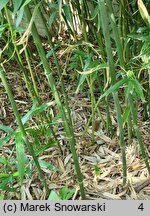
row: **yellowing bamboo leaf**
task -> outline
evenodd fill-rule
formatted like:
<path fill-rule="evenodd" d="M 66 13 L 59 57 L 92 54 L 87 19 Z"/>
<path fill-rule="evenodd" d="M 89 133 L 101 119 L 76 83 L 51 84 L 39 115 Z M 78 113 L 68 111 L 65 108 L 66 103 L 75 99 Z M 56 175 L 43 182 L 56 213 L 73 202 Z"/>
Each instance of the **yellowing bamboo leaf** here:
<path fill-rule="evenodd" d="M 17 45 L 20 45 L 28 41 L 29 36 L 31 31 L 32 25 L 34 21 L 38 11 L 38 7 L 40 6 L 40 2 L 39 5 L 38 3 L 34 9 L 31 20 L 30 19 L 30 23 L 29 23 L 27 28 L 23 35 L 17 43 Z M 21 52 L 23 51 L 22 49 Z"/>
<path fill-rule="evenodd" d="M 144 4 L 142 0 L 138 0 L 138 7 L 141 15 L 144 21 L 147 25 L 149 28 L 150 26 L 150 16 L 147 10 L 145 5 Z"/>

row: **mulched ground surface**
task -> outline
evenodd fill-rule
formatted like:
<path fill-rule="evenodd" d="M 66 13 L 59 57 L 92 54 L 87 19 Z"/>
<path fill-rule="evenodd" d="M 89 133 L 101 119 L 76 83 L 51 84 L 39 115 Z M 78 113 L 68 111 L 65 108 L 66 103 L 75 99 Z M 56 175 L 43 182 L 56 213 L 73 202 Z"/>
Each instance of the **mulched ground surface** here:
<path fill-rule="evenodd" d="M 64 73 L 64 78 L 73 122 L 76 141 L 76 147 L 80 162 L 81 169 L 84 179 L 84 183 L 87 196 L 88 199 L 150 199 L 150 187 L 149 182 L 141 188 L 138 187 L 148 178 L 147 170 L 143 161 L 141 158 L 139 145 L 135 137 L 131 146 L 126 143 L 127 171 L 127 183 L 126 187 L 122 187 L 122 165 L 118 137 L 117 135 L 111 139 L 105 132 L 99 119 L 97 117 L 97 124 L 95 134 L 95 145 L 92 145 L 91 138 L 92 130 L 90 126 L 84 139 L 81 138 L 85 125 L 91 113 L 91 103 L 89 98 L 87 92 L 83 92 L 76 95 L 75 94 L 76 87 L 75 76 L 70 77 L 68 73 Z M 59 126 L 54 128 L 60 143 L 64 155 L 62 155 L 58 146 L 55 146 L 46 150 L 39 158 L 51 163 L 60 168 L 59 172 L 49 170 L 43 168 L 49 188 L 58 192 L 66 183 L 69 188 L 75 188 L 75 193 L 73 199 L 80 199 L 76 175 L 73 162 L 60 120 L 58 118 Z M 31 100 L 26 89 L 22 73 L 14 61 L 10 61 L 5 67 L 7 78 L 11 87 L 21 116 L 23 116 L 31 109 L 32 105 Z M 21 190 L 18 182 L 13 182 L 13 187 L 16 188 L 16 192 L 7 192 L 0 190 L 1 193 L 5 195 L 5 199 L 46 199 L 46 194 L 39 180 L 36 168 L 32 164 L 31 169 L 33 174 L 31 178 L 26 176 Z M 5 90 L 1 81 L 0 82 L 0 123 L 15 129 L 17 128 L 16 121 Z M 41 66 L 39 66 L 39 61 L 35 58 L 33 65 L 42 102 L 48 102 L 53 100 L 51 92 Z M 139 127 L 149 159 L 150 157 L 150 121 L 143 121 L 142 113 L 139 107 Z M 10 163 L 16 158 L 15 149 L 15 144 L 14 140 L 10 140 L 9 142 L 0 148 L 0 157 L 9 158 Z M 117 132 L 117 127 L 116 116 L 114 108 L 113 101 L 110 101 L 111 105 L 111 111 L 113 126 Z M 100 105 L 100 110 L 104 119 L 106 119 L 105 109 L 101 103 Z M 50 111 L 53 116 L 57 116 L 57 109 L 55 104 Z M 32 118 L 29 122 L 33 127 L 37 127 L 36 119 Z M 65 56 L 61 56 L 60 63 L 64 69 L 65 67 Z M 10 168 L 10 172 L 13 172 L 17 170 L 17 162 Z M 98 167 L 102 175 L 96 175 L 95 167 Z M 57 83 L 57 76 L 52 64 L 52 70 Z M 6 136 L 5 132 L 0 131 L 0 137 Z M 4 169 L 1 163 L 0 165 L 0 169 Z M 27 150 L 27 156 L 30 157 Z M 59 87 L 59 82 L 57 86 Z"/>

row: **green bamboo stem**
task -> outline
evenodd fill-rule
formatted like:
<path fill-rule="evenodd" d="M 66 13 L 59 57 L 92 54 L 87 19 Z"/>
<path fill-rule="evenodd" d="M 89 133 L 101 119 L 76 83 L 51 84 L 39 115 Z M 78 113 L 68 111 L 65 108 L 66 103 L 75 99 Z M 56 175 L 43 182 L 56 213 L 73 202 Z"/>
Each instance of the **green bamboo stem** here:
<path fill-rule="evenodd" d="M 131 115 L 130 113 L 127 119 L 127 125 L 128 129 L 127 127 L 128 131 L 128 144 L 131 145 L 132 143 L 132 139 L 133 135 L 132 134 L 132 126 Z M 128 103 L 127 102 L 127 104 L 128 104 Z"/>
<path fill-rule="evenodd" d="M 150 69 L 148 69 L 148 76 L 149 80 L 148 87 L 148 112 L 147 110 L 148 113 L 149 118 L 150 116 Z"/>
<path fill-rule="evenodd" d="M 102 121 L 102 122 L 104 126 L 104 129 L 105 127 L 108 135 L 110 134 L 112 138 L 113 136 L 113 131 L 111 117 L 110 115 L 109 104 L 107 97 L 106 97 L 102 99 L 103 101 L 103 103 L 106 109 L 106 122 L 104 122 L 104 121 L 101 117 Z M 102 82 L 99 76 L 98 77 L 98 83 L 100 90 L 101 94 L 105 93 L 104 92 L 103 88 L 102 87 Z"/>
<path fill-rule="evenodd" d="M 113 56 L 112 53 L 110 36 L 108 20 L 106 7 L 105 5 L 105 1 L 103 0 L 99 0 L 98 2 L 100 10 L 100 14 L 102 22 L 101 23 L 105 41 L 106 51 L 108 60 L 110 77 L 111 77 L 111 83 L 113 86 L 116 82 L 115 68 L 113 60 Z M 121 113 L 121 108 L 119 102 L 118 94 L 116 90 L 113 94 L 114 102 L 116 110 L 117 115 L 117 119 L 120 133 L 120 147 L 122 156 L 123 174 L 123 185 L 125 185 L 126 181 L 127 174 L 126 165 L 126 156 L 125 151 L 124 134 L 123 123 Z"/>
<path fill-rule="evenodd" d="M 15 35 L 14 35 L 11 23 L 10 18 L 8 11 L 7 6 L 5 6 L 5 12 L 7 20 L 9 27 L 9 29 L 11 33 L 13 46 L 14 46 L 16 57 L 17 62 L 18 62 L 20 67 L 22 70 L 24 77 L 25 83 L 31 98 L 33 99 L 31 100 L 34 100 L 33 91 L 32 93 L 33 88 L 32 90 L 31 85 L 30 83 L 25 69 L 22 62 L 18 49 L 16 43 L 15 39 Z"/>
<path fill-rule="evenodd" d="M 71 114 L 68 102 L 68 98 L 66 93 L 64 83 L 62 77 L 63 73 L 62 75 L 62 70 L 59 64 L 57 56 L 55 52 L 53 43 L 51 37 L 51 35 L 46 24 L 46 21 L 43 16 L 40 10 L 38 10 L 38 14 L 40 18 L 40 19 L 42 22 L 45 32 L 46 35 L 50 46 L 51 48 L 54 59 L 54 60 L 57 70 L 58 75 L 61 88 L 62 92 L 62 94 L 64 98 L 65 107 L 67 111 L 67 117 L 69 120 L 68 124 L 70 125 L 70 129 L 72 134 L 73 134 L 73 127 L 72 123 Z M 37 0 L 35 0 L 35 4 L 36 3 L 38 4 Z M 59 144 L 59 148 L 61 149 L 61 147 Z M 62 150 L 61 151 L 62 153 Z"/>
<path fill-rule="evenodd" d="M 33 102 L 34 98 L 34 96 L 37 100 L 39 105 L 41 105 L 40 98 L 38 94 L 38 93 L 35 82 L 33 75 L 32 68 L 31 70 L 30 63 L 27 51 L 26 50 L 26 46 L 24 50 L 26 58 L 27 58 L 27 62 L 29 67 L 29 69 L 31 76 L 33 84 L 33 86 L 32 86 L 30 81 L 29 80 L 27 73 L 23 65 L 22 60 L 19 53 L 18 49 L 16 45 L 16 41 L 15 40 L 13 31 L 9 15 L 8 10 L 6 5 L 5 7 L 5 11 L 7 19 L 9 25 L 9 29 L 11 33 L 13 45 L 14 45 L 16 55 L 16 59 L 23 73 L 25 82 L 29 93 L 32 99 Z M 55 138 L 56 140 L 56 137 L 52 128 L 51 126 L 50 128 L 51 130 L 53 135 Z M 59 147 L 61 151 L 62 152 L 61 148 L 58 142 Z M 46 116 L 44 112 L 43 114 L 46 119 Z"/>
<path fill-rule="evenodd" d="M 146 96 L 147 100 L 147 103 L 145 105 L 145 116 L 149 118 L 150 118 L 150 70 L 148 67 L 148 79 L 147 92 L 147 98 Z"/>
<path fill-rule="evenodd" d="M 45 70 L 45 74 L 46 76 L 56 102 L 60 113 L 64 124 L 64 126 L 66 133 L 68 142 L 69 142 L 72 155 L 74 161 L 75 167 L 77 173 L 79 188 L 80 186 L 81 197 L 82 199 L 86 199 L 85 194 L 83 183 L 83 177 L 82 177 L 78 159 L 75 147 L 75 141 L 74 134 L 72 129 L 70 129 L 70 124 L 68 124 L 68 120 L 62 104 L 60 98 L 59 93 L 58 93 L 54 79 L 52 75 L 51 69 L 46 57 L 45 52 L 42 46 L 41 40 L 39 36 L 36 28 L 34 23 L 33 22 L 32 29 L 32 35 L 36 46 Z M 31 14 L 30 10 L 28 6 L 25 6 L 25 12 L 28 22 L 30 22 L 31 16 Z"/>
<path fill-rule="evenodd" d="M 93 22 L 88 22 L 89 29 L 91 29 L 101 50 L 101 53 L 100 54 L 103 61 L 106 62 L 106 54 L 104 46 L 102 33 L 101 29 L 97 32 L 93 25 Z M 107 118 L 106 122 L 106 126 L 107 134 L 109 134 L 110 133 L 112 137 L 112 124 L 110 115 L 108 102 L 107 98 L 103 98 L 103 102 L 106 108 L 106 117 L 107 115 L 106 120 Z M 100 77 L 98 75 L 98 81 L 99 87 L 102 93 L 103 93 L 103 92 L 100 81 Z M 103 73 L 104 77 L 104 85 L 106 85 L 106 77 L 105 72 Z M 102 122 L 105 129 L 105 125 L 103 119 L 101 117 L 99 118 L 103 121 Z M 90 2 L 91 5 L 93 3 L 96 8 L 96 4 L 94 4 L 94 2 Z M 88 9 L 88 4 L 84 1 L 86 4 Z M 85 129 L 84 133 L 85 135 L 85 131 L 86 131 Z M 100 116 L 102 115 L 98 115 Z M 96 20 L 95 21 L 96 23 Z"/>
<path fill-rule="evenodd" d="M 119 33 L 119 31 L 116 23 L 114 14 L 111 1 L 110 0 L 106 0 L 107 5 L 109 10 L 109 14 L 111 22 L 112 29 L 114 37 L 114 39 L 115 41 L 118 54 L 119 61 L 120 63 L 121 69 L 125 70 L 126 69 L 125 62 L 123 54 L 123 49 L 120 36 Z M 131 144 L 132 140 L 132 126 L 130 116 L 129 114 L 127 122 L 128 134 L 128 143 Z M 129 58 L 128 53 L 126 53 L 126 56 L 128 60 Z M 125 11 L 124 12 L 125 14 Z M 127 102 L 127 99 L 126 100 Z"/>
<path fill-rule="evenodd" d="M 35 96 L 37 100 L 39 105 L 43 104 L 41 102 L 41 101 L 38 91 L 35 80 L 33 71 L 32 70 L 31 64 L 27 49 L 26 50 L 26 46 L 24 50 L 26 58 L 28 64 L 29 70 L 31 77 L 32 81 L 35 94 Z M 60 144 L 53 129 L 51 125 L 49 125 L 49 122 L 53 120 L 47 116 L 46 117 L 46 113 L 44 112 L 42 112 L 43 117 L 44 117 L 47 122 L 47 126 L 48 125 L 50 129 L 52 134 L 53 134 L 53 136 L 57 142 L 59 148 L 62 155 L 63 155 L 62 149 Z"/>
<path fill-rule="evenodd" d="M 89 87 L 91 99 L 92 113 L 91 117 L 92 116 L 91 122 L 92 120 L 92 143 L 94 146 L 95 142 L 94 128 L 95 126 L 95 108 L 94 110 L 95 104 L 95 99 L 93 85 L 92 80 L 92 76 L 90 76 L 90 80 L 89 81 L 88 76 L 86 79 Z"/>
<path fill-rule="evenodd" d="M 147 155 L 145 151 L 143 142 L 141 136 L 138 126 L 137 117 L 137 112 L 135 108 L 134 101 L 133 103 L 134 99 L 131 93 L 128 95 L 128 99 L 130 107 L 132 117 L 133 121 L 133 127 L 135 131 L 135 133 L 139 143 L 142 157 L 144 162 L 145 162 L 146 167 L 148 171 L 149 176 L 150 174 L 150 167 Z"/>
<path fill-rule="evenodd" d="M 25 44 L 23 44 L 24 48 L 24 51 L 25 55 L 29 70 L 31 77 L 31 78 L 33 85 L 34 90 L 36 98 L 38 102 L 40 101 L 40 97 L 38 91 L 35 79 L 34 74 L 32 69 L 30 60 L 27 49 L 25 46 Z"/>
<path fill-rule="evenodd" d="M 123 56 L 123 49 L 120 37 L 118 28 L 116 22 L 113 10 L 111 1 L 110 0 L 106 0 L 107 5 L 109 10 L 109 15 L 111 23 L 113 33 L 115 42 L 116 43 L 117 53 L 118 51 L 118 56 L 120 63 L 121 66 L 124 70 L 125 68 L 125 62 Z"/>
<path fill-rule="evenodd" d="M 64 83 L 62 77 L 63 76 L 61 67 L 60 67 L 57 56 L 55 52 L 53 43 L 51 37 L 51 33 L 50 33 L 46 24 L 46 21 L 43 16 L 40 10 L 38 10 L 38 14 L 40 19 L 42 22 L 43 27 L 45 31 L 46 36 L 47 38 L 52 51 L 52 56 L 53 54 L 55 64 L 56 66 L 59 79 L 60 85 L 61 85 L 62 95 L 63 95 L 66 109 L 67 109 L 68 117 L 70 116 L 70 110 L 69 108 L 67 95 L 65 91 L 65 88 Z M 38 2 L 39 1 L 35 0 L 35 3 L 38 4 Z M 71 122 L 71 117 L 70 120 Z"/>
<path fill-rule="evenodd" d="M 126 0 L 119 0 L 121 1 L 120 6 L 121 12 L 121 16 L 122 22 L 119 24 L 121 24 L 120 26 L 122 34 L 123 42 L 124 46 L 123 44 L 123 48 L 125 49 L 125 54 L 124 59 L 125 57 L 127 63 L 129 60 L 130 53 L 129 44 L 125 44 L 127 45 L 125 46 L 124 42 L 126 38 L 129 33 L 129 17 L 128 19 L 129 15 L 127 14 L 128 8 L 128 1 Z"/>
<path fill-rule="evenodd" d="M 44 177 L 43 171 L 42 170 L 40 166 L 32 145 L 28 140 L 27 137 L 25 129 L 23 124 L 22 123 L 20 115 L 17 108 L 16 103 L 14 99 L 13 94 L 8 82 L 5 74 L 4 71 L 3 67 L 0 64 L 0 77 L 2 80 L 4 86 L 8 95 L 9 99 L 11 103 L 12 108 L 18 124 L 20 130 L 22 134 L 22 138 L 25 143 L 27 146 L 31 155 L 36 166 L 38 170 L 39 176 L 40 179 L 42 183 L 46 190 L 47 194 L 50 192 L 48 186 Z"/>
<path fill-rule="evenodd" d="M 94 128 L 95 126 L 95 110 L 94 112 L 95 100 L 94 91 L 92 78 L 93 76 L 93 74 L 90 74 L 90 81 L 87 76 L 86 78 L 87 82 L 89 86 L 91 98 L 92 114 L 92 143 L 94 146 L 95 142 Z M 86 15 L 85 4 L 84 0 L 82 0 L 81 3 L 81 16 L 82 30 L 85 42 L 89 43 L 88 42 L 88 39 L 86 29 L 86 24 L 85 19 Z M 88 46 L 87 49 L 87 53 L 90 54 L 90 50 Z"/>
<path fill-rule="evenodd" d="M 86 78 L 90 91 L 92 106 L 92 141 L 93 145 L 95 141 L 94 131 L 95 119 L 95 112 L 94 108 L 95 102 L 94 103 L 95 99 L 93 86 L 92 79 L 92 74 L 90 74 L 90 81 L 88 77 L 86 77 Z M 85 9 L 84 7 L 85 3 L 83 0 L 81 3 L 81 11 L 80 18 L 82 26 L 82 30 L 84 37 L 84 39 L 87 43 L 88 41 L 88 39 L 86 29 L 85 14 L 84 9 Z M 83 67 L 83 61 L 81 57 L 80 58 L 80 59 L 82 67 Z M 76 34 L 75 36 L 74 34 L 74 38 L 77 43 L 77 41 Z M 89 47 L 87 47 L 87 52 L 90 53 Z M 74 28 L 74 26 L 72 27 L 73 32 L 76 32 L 73 30 Z M 100 113 L 99 109 L 98 112 L 99 113 Z"/>

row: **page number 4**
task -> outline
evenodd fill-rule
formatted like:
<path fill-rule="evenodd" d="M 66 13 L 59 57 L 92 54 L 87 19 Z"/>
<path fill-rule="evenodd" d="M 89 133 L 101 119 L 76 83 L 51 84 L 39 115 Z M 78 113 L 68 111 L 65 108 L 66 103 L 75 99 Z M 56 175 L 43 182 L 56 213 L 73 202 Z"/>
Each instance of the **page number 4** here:
<path fill-rule="evenodd" d="M 140 203 L 140 205 L 138 207 L 139 210 L 143 211 L 144 209 L 143 203 Z"/>

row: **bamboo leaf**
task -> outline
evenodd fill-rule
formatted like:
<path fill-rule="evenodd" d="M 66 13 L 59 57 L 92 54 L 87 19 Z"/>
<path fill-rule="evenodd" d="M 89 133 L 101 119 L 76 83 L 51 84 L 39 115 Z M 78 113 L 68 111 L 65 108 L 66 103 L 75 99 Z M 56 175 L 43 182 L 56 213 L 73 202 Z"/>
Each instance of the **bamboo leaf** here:
<path fill-rule="evenodd" d="M 63 5 L 63 8 L 65 16 L 67 19 L 67 21 L 69 21 L 71 28 L 72 26 L 72 17 L 70 12 L 70 8 L 68 4 L 64 4 L 66 5 Z"/>
<path fill-rule="evenodd" d="M 69 200 L 73 195 L 75 191 L 73 190 L 75 189 L 69 190 L 67 185 L 65 185 L 60 191 L 59 195 L 62 201 L 63 200 Z"/>
<path fill-rule="evenodd" d="M 32 30 L 32 25 L 35 20 L 35 18 L 37 15 L 38 9 L 40 5 L 41 2 L 39 2 L 35 7 L 33 12 L 32 15 L 32 16 L 26 30 L 19 41 L 18 41 L 17 45 L 20 45 L 27 41 L 28 38 L 30 34 L 31 28 Z M 20 10 L 24 9 L 24 7 L 23 5 L 20 9 Z M 24 47 L 22 50 L 23 52 Z"/>
<path fill-rule="evenodd" d="M 49 20 L 49 22 L 48 23 L 50 27 L 51 27 L 54 21 L 56 14 L 56 12 L 54 12 L 50 15 Z"/>
<path fill-rule="evenodd" d="M 92 73 L 101 69 L 105 69 L 109 66 L 106 64 L 100 64 L 96 66 L 89 69 L 89 70 L 81 72 L 80 71 L 76 71 L 80 74 L 87 75 Z"/>
<path fill-rule="evenodd" d="M 52 164 L 47 162 L 43 160 L 39 160 L 41 159 L 38 160 L 41 167 L 45 169 L 48 169 L 54 171 L 60 171 L 60 169 L 56 166 L 52 165 Z"/>
<path fill-rule="evenodd" d="M 150 26 L 150 16 L 147 10 L 145 5 L 144 4 L 142 0 L 138 0 L 138 7 L 141 15 L 144 21 L 149 28 Z"/>
<path fill-rule="evenodd" d="M 20 9 L 19 8 L 21 5 L 23 1 L 24 0 L 15 0 L 14 9 L 13 13 L 15 16 L 16 12 Z"/>
<path fill-rule="evenodd" d="M 7 142 L 13 137 L 15 133 L 13 129 L 7 126 L 0 124 L 0 130 L 2 130 L 6 132 L 7 133 L 9 133 L 7 136 L 0 138 L 0 147 Z"/>
<path fill-rule="evenodd" d="M 68 186 L 66 185 L 61 189 L 59 194 L 62 200 L 64 200 L 65 199 L 68 192 Z"/>
<path fill-rule="evenodd" d="M 60 190 L 59 195 L 62 201 L 63 200 L 69 200 L 73 195 L 75 191 L 73 190 L 75 189 L 69 190 L 67 185 L 66 185 Z"/>
<path fill-rule="evenodd" d="M 66 196 L 66 200 L 68 200 L 73 197 L 73 196 L 75 192 L 73 188 L 72 190 L 70 190 Z"/>
<path fill-rule="evenodd" d="M 87 59 L 84 67 L 83 71 L 86 71 L 88 68 L 90 64 L 92 56 L 92 54 L 91 52 Z"/>
<path fill-rule="evenodd" d="M 31 134 L 34 139 L 34 143 L 38 146 L 42 145 L 41 144 L 39 136 L 40 138 L 40 132 L 41 134 L 40 130 L 32 128 L 26 128 L 26 132 L 30 133 L 30 136 Z"/>
<path fill-rule="evenodd" d="M 16 24 L 16 26 L 17 28 L 20 24 L 22 20 L 24 12 L 24 9 L 23 9 L 19 10 L 19 11 L 17 15 Z"/>
<path fill-rule="evenodd" d="M 25 124 L 31 117 L 32 119 L 32 116 L 40 113 L 47 109 L 48 107 L 53 105 L 54 104 L 53 100 L 52 102 L 46 103 L 41 105 L 41 106 L 31 109 L 22 119 L 22 123 Z"/>
<path fill-rule="evenodd" d="M 4 194 L 0 193 L 0 200 L 4 200 Z"/>
<path fill-rule="evenodd" d="M 77 94 L 81 86 L 84 82 L 86 78 L 86 74 L 84 74 L 84 72 L 83 73 L 80 77 L 79 80 L 79 81 L 76 92 Z M 85 64 L 84 69 L 84 70 L 82 71 L 86 71 L 89 66 L 90 62 L 91 62 L 92 54 L 91 52 L 89 56 L 87 59 Z"/>
<path fill-rule="evenodd" d="M 0 37 L 1 37 L 4 31 L 8 25 L 9 24 L 4 24 L 2 25 L 1 23 L 0 28 Z M 2 51 L 0 49 L 0 55 Z"/>
<path fill-rule="evenodd" d="M 37 156 L 41 154 L 46 150 L 52 147 L 57 144 L 57 141 L 52 141 L 48 143 L 42 147 L 38 150 L 36 150 L 36 154 Z"/>
<path fill-rule="evenodd" d="M 6 158 L 3 158 L 1 155 L 0 159 L 0 163 L 7 165 L 8 165 L 8 162 Z"/>
<path fill-rule="evenodd" d="M 130 112 L 130 108 L 131 107 L 127 106 L 123 114 L 122 118 L 123 124 L 127 121 L 128 116 Z"/>
<path fill-rule="evenodd" d="M 0 11 L 4 8 L 9 1 L 10 0 L 1 0 L 0 3 Z"/>
<path fill-rule="evenodd" d="M 6 178 L 3 178 L 1 179 L 0 188 L 1 189 L 5 191 L 11 192 L 15 192 L 15 189 L 8 186 L 7 185 L 11 180 L 12 182 L 12 176 L 10 173 L 9 176 L 8 174 Z"/>
<path fill-rule="evenodd" d="M 135 90 L 137 94 L 141 99 L 144 104 L 145 100 L 145 99 L 143 91 L 141 86 L 139 82 L 137 81 L 139 80 L 134 79 L 129 81 L 132 82 Z"/>
<path fill-rule="evenodd" d="M 111 93 L 115 91 L 124 84 L 128 82 L 128 78 L 126 76 L 125 78 L 119 81 L 112 86 L 108 89 L 105 91 L 103 95 L 101 95 L 100 99 L 103 99 L 101 98 L 106 97 Z"/>
<path fill-rule="evenodd" d="M 130 80 L 129 80 L 127 88 L 127 98 L 129 94 L 132 93 L 133 88 L 133 84 L 134 83 L 130 82 Z"/>
<path fill-rule="evenodd" d="M 15 134 L 15 132 L 11 132 L 13 133 L 8 133 L 10 134 L 2 138 L 0 138 L 0 147 L 1 147 L 11 139 Z"/>
<path fill-rule="evenodd" d="M 51 191 L 50 196 L 49 194 L 48 200 L 61 200 L 61 199 L 55 191 Z"/>
<path fill-rule="evenodd" d="M 99 7 L 98 4 L 95 8 L 91 18 L 88 19 L 92 21 L 93 20 L 94 20 L 97 15 L 98 15 L 99 11 Z"/>
<path fill-rule="evenodd" d="M 20 9 L 24 8 L 27 4 L 28 4 L 33 0 L 26 0 L 23 5 L 22 5 Z"/>
<path fill-rule="evenodd" d="M 101 31 L 100 30 L 101 24 L 101 18 L 99 12 L 98 14 L 98 21 L 97 32 Z"/>
<path fill-rule="evenodd" d="M 74 49 L 73 52 L 74 56 L 70 58 L 73 60 L 77 60 L 76 58 L 76 54 L 78 57 L 82 57 L 83 59 L 87 58 L 87 53 L 81 50 Z M 80 43 L 79 45 L 81 45 Z"/>
<path fill-rule="evenodd" d="M 7 133 L 11 133 L 15 131 L 11 128 L 7 126 L 0 124 L 0 130 L 2 130 L 6 132 Z"/>

